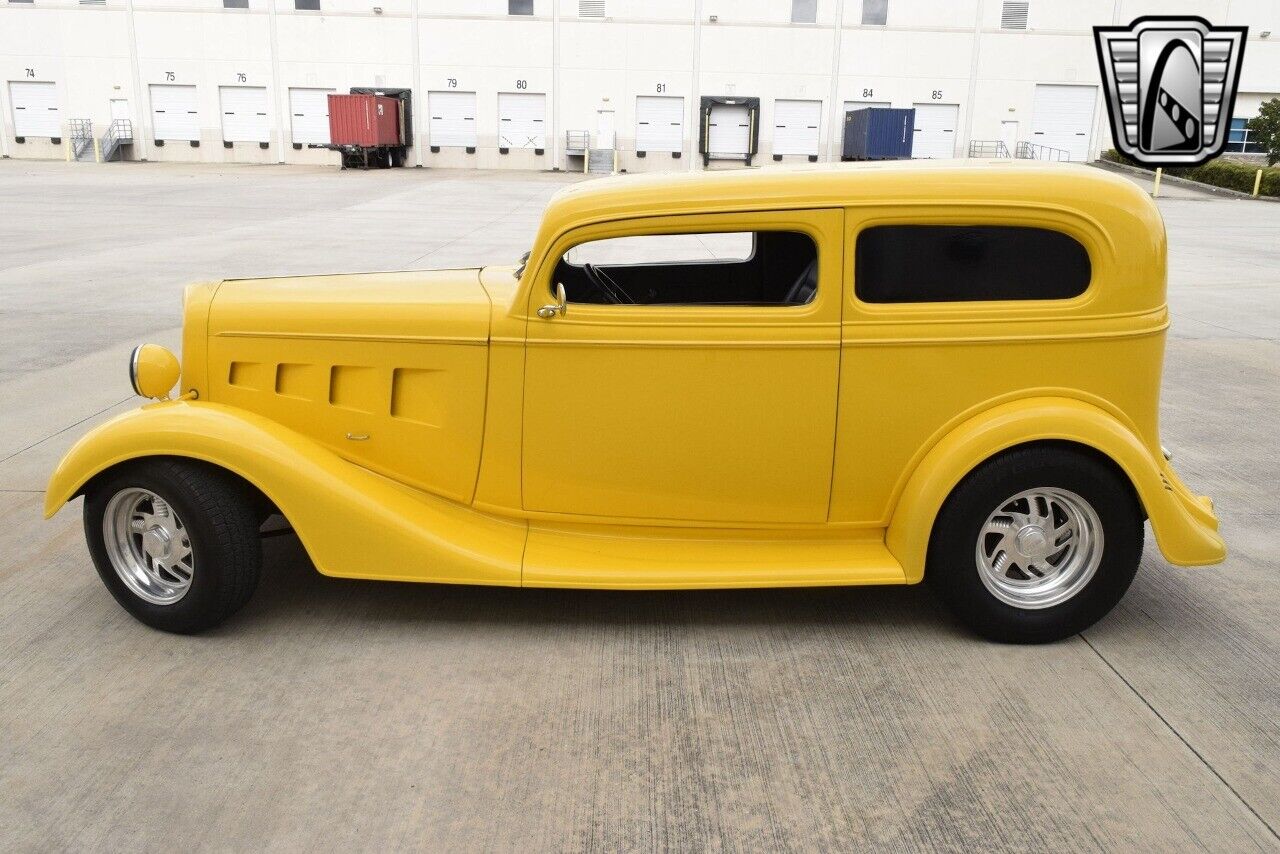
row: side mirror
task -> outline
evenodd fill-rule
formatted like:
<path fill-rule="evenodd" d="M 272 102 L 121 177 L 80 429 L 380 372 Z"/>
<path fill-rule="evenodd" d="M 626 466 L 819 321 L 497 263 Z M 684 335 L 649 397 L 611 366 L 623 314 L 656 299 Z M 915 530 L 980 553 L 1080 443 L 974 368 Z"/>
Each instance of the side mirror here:
<path fill-rule="evenodd" d="M 539 317 L 545 319 L 550 319 L 558 315 L 563 317 L 566 313 L 567 307 L 567 298 L 565 289 L 562 283 L 557 283 L 555 292 L 556 298 L 556 303 L 542 306 L 536 311 Z"/>

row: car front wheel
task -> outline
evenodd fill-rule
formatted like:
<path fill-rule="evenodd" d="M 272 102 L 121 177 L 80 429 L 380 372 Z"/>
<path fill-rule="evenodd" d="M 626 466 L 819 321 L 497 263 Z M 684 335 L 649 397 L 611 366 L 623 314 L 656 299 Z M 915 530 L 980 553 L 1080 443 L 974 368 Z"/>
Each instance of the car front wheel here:
<path fill-rule="evenodd" d="M 89 549 L 101 579 L 117 601 L 138 620 L 157 629 L 178 633 L 196 633 L 222 622 L 246 603 L 257 585 L 261 563 L 258 513 L 245 487 L 228 474 L 204 464 L 172 459 L 152 459 L 136 463 L 102 477 L 87 493 L 84 506 L 84 526 Z"/>
<path fill-rule="evenodd" d="M 1143 515 L 1130 486 L 1111 466 L 1087 451 L 1057 446 L 1035 446 L 1011 451 L 982 465 L 957 486 L 937 517 L 930 545 L 925 577 L 953 612 L 978 633 L 993 640 L 1021 643 L 1049 642 L 1076 634 L 1100 619 L 1120 601 L 1136 574 L 1142 551 Z"/>

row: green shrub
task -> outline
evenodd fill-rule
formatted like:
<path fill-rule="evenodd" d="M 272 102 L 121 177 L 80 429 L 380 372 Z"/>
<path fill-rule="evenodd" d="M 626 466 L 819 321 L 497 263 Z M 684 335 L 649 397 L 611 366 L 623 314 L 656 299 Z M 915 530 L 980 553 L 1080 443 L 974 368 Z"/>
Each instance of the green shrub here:
<path fill-rule="evenodd" d="M 1258 167 L 1217 158 L 1195 168 L 1164 168 L 1165 174 L 1215 186 L 1247 193 L 1252 193 Z M 1264 169 L 1259 195 L 1280 197 L 1280 168 L 1268 167 Z M 1102 160 L 1133 166 L 1151 171 L 1151 167 L 1136 162 L 1116 150 L 1106 150 L 1102 156 Z"/>
<path fill-rule="evenodd" d="M 1280 161 L 1280 98 L 1273 98 L 1260 104 L 1258 115 L 1247 122 L 1246 126 L 1250 132 L 1250 140 L 1260 146 L 1267 154 L 1268 165 L 1274 165 Z"/>
<path fill-rule="evenodd" d="M 1114 149 L 1106 149 L 1100 158 L 1105 161 L 1118 163 L 1141 168 L 1146 168 Z"/>

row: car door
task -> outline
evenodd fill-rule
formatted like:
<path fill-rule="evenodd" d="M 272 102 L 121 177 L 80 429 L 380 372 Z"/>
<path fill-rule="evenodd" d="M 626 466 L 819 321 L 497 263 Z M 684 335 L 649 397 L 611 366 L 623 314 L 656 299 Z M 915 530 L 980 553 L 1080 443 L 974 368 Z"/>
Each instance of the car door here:
<path fill-rule="evenodd" d="M 839 365 L 843 211 L 837 210 L 796 211 L 646 218 L 594 225 L 570 232 L 553 245 L 529 289 L 523 422 L 522 504 L 527 511 L 598 518 L 705 523 L 819 523 L 828 518 Z M 540 317 L 537 309 L 554 303 L 556 261 L 577 244 L 629 235 L 694 235 L 745 232 L 795 232 L 810 237 L 817 251 L 815 290 L 807 304 L 594 304 L 567 302 L 563 312 Z M 633 291 L 659 292 L 673 287 L 661 264 L 623 271 Z M 766 283 L 780 292 L 792 285 L 789 281 Z M 637 287 L 650 275 L 654 288 Z"/>

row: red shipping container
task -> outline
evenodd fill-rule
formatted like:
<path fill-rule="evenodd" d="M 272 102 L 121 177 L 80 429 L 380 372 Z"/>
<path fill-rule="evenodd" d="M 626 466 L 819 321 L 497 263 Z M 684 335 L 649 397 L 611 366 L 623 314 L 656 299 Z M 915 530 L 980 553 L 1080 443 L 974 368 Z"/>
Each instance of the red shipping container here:
<path fill-rule="evenodd" d="M 328 99 L 330 137 L 333 144 L 363 147 L 398 146 L 402 144 L 401 101 L 390 97 L 364 94 L 329 94 Z"/>

